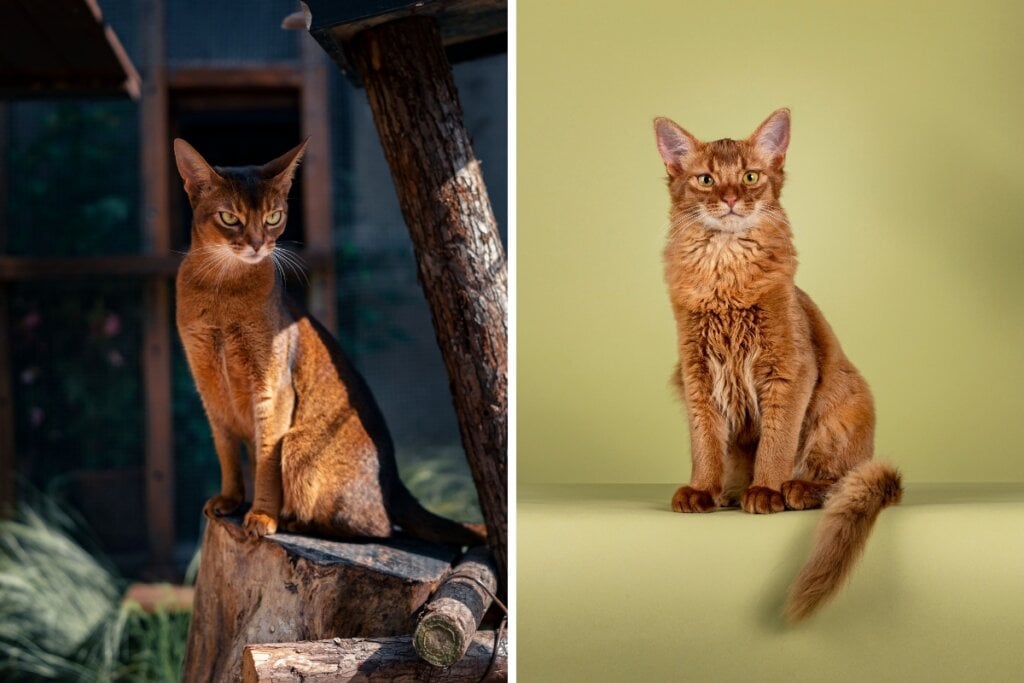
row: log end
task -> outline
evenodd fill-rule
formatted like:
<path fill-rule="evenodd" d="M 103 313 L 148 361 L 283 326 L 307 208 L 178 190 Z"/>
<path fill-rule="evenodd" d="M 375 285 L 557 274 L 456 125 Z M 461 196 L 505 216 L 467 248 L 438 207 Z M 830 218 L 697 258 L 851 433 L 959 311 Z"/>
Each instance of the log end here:
<path fill-rule="evenodd" d="M 442 615 L 432 614 L 422 618 L 418 625 L 414 634 L 414 646 L 416 651 L 422 659 L 437 667 L 450 667 L 462 658 L 469 644 L 466 633 L 454 627 L 451 621 Z"/>

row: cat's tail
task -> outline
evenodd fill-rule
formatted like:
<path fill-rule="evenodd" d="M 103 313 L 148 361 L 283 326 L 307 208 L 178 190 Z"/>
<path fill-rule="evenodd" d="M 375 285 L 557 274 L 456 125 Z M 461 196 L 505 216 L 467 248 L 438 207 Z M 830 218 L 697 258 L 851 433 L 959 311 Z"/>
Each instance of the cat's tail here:
<path fill-rule="evenodd" d="M 403 484 L 399 483 L 393 499 L 391 512 L 394 521 L 410 535 L 427 541 L 444 544 L 464 546 L 482 545 L 486 543 L 486 527 L 482 524 L 457 522 L 435 514 L 424 508 Z"/>
<path fill-rule="evenodd" d="M 809 558 L 791 588 L 785 608 L 786 617 L 791 622 L 801 621 L 837 593 L 861 555 L 876 519 L 881 510 L 900 501 L 902 493 L 901 476 L 895 468 L 885 463 L 867 460 L 852 468 L 835 486 L 824 506 L 823 517 L 818 527 L 814 547 Z"/>

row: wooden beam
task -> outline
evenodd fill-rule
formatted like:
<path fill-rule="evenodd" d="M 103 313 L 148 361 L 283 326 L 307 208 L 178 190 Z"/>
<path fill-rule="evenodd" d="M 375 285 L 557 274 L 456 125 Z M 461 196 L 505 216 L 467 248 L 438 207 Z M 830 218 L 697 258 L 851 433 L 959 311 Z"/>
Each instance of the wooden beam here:
<path fill-rule="evenodd" d="M 502 583 L 507 576 L 507 274 L 505 255 L 478 162 L 463 123 L 462 110 L 436 22 L 430 17 L 412 17 L 373 27 L 357 35 L 351 47 L 361 75 L 417 259 L 419 279 L 431 311 L 437 340 L 446 366 L 463 444 L 487 524 L 488 544 L 493 553 Z"/>
<path fill-rule="evenodd" d="M 166 80 L 169 88 L 180 89 L 284 88 L 298 89 L 303 86 L 305 69 L 301 63 L 248 64 L 243 67 L 235 66 L 171 67 L 166 70 Z"/>
<path fill-rule="evenodd" d="M 163 255 L 138 255 L 55 257 L 0 256 L 0 282 L 6 282 L 45 279 L 54 279 L 100 277 L 137 277 L 154 276 L 169 277 L 174 275 L 183 256 L 172 253 Z"/>
<path fill-rule="evenodd" d="M 333 243 L 333 194 L 330 157 L 331 147 L 328 96 L 328 79 L 326 58 L 313 39 L 303 31 L 297 35 L 302 59 L 302 81 L 300 115 L 302 136 L 311 138 L 301 167 L 303 175 L 302 181 L 305 234 L 305 241 L 311 251 L 331 254 Z M 337 308 L 335 304 L 335 274 L 332 262 L 312 271 L 309 278 L 309 307 L 312 314 L 333 333 L 337 333 Z"/>
<path fill-rule="evenodd" d="M 172 431 L 170 285 L 165 277 L 153 277 L 144 287 L 143 344 L 142 356 L 145 406 L 145 463 L 146 517 L 150 543 L 150 575 L 159 578 L 171 578 L 173 574 L 173 552 L 175 540 L 173 436 Z M 145 48 L 145 77 L 143 81 L 140 128 L 142 195 L 143 246 L 146 253 L 157 257 L 170 255 L 168 102 L 165 68 L 165 9 L 163 0 L 145 0 L 142 4 L 140 30 Z"/>

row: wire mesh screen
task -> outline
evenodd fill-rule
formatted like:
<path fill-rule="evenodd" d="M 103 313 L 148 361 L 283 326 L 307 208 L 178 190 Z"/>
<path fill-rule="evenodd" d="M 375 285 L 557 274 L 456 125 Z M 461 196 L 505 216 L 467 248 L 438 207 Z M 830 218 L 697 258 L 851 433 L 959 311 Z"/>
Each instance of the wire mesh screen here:
<path fill-rule="evenodd" d="M 7 253 L 37 256 L 92 255 L 136 252 L 140 249 L 137 106 L 131 102 L 69 101 L 54 102 L 17 102 L 9 105 L 8 143 L 5 160 L 9 182 L 7 206 Z"/>
<path fill-rule="evenodd" d="M 258 2 L 237 2 L 215 3 L 204 0 L 175 0 L 166 4 L 167 48 L 168 60 L 171 64 L 213 62 L 222 63 L 297 60 L 299 56 L 294 32 L 281 29 L 281 21 L 289 14 L 298 9 L 298 3 L 293 0 L 262 0 Z"/>
<path fill-rule="evenodd" d="M 31 486 L 73 498 L 111 550 L 145 546 L 145 536 L 134 537 L 121 523 L 139 521 L 138 508 L 130 515 L 131 520 L 114 520 L 116 528 L 97 516 L 105 516 L 113 493 L 122 498 L 134 496 L 141 507 L 141 469 L 144 459 L 144 421 L 140 367 L 142 302 L 138 289 L 115 284 L 72 281 L 38 281 L 10 285 L 10 338 L 18 475 Z M 125 491 L 112 484 L 108 490 L 91 491 L 89 484 L 99 471 L 118 473 L 132 482 Z"/>

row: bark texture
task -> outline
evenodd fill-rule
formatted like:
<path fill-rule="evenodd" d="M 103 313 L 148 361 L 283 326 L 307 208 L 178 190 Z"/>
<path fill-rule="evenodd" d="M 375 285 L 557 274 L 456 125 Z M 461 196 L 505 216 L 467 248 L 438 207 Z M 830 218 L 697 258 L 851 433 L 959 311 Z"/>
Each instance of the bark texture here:
<path fill-rule="evenodd" d="M 458 564 L 426 605 L 413 637 L 414 646 L 418 654 L 428 663 L 441 667 L 449 667 L 461 659 L 466 652 L 486 612 L 493 600 L 492 595 L 498 588 L 492 559 L 485 548 L 472 549 Z"/>
<path fill-rule="evenodd" d="M 502 579 L 507 571 L 507 275 L 504 251 L 480 170 L 464 125 L 460 103 L 435 19 L 422 16 L 397 20 L 365 30 L 354 38 L 351 48 L 363 81 L 418 262 L 418 275 L 430 307 L 435 331 L 449 376 L 463 444 L 476 485 L 488 531 L 488 541 Z"/>
<path fill-rule="evenodd" d="M 193 618 L 190 628 L 183 678 L 186 683 L 241 680 L 242 651 L 247 644 L 315 640 L 334 637 L 378 637 L 412 633 L 416 623 L 416 614 L 448 573 L 456 555 L 451 549 L 411 540 L 347 543 L 279 533 L 256 541 L 247 540 L 238 518 L 210 519 L 203 541 L 203 554 L 196 588 Z"/>
<path fill-rule="evenodd" d="M 420 681 L 466 683 L 508 681 L 507 640 L 502 632 L 482 631 L 475 634 L 466 656 L 450 668 L 439 669 L 419 660 L 408 637 L 335 639 L 307 642 L 251 645 L 245 649 L 242 669 L 244 683 L 341 683 L 349 681 Z"/>

